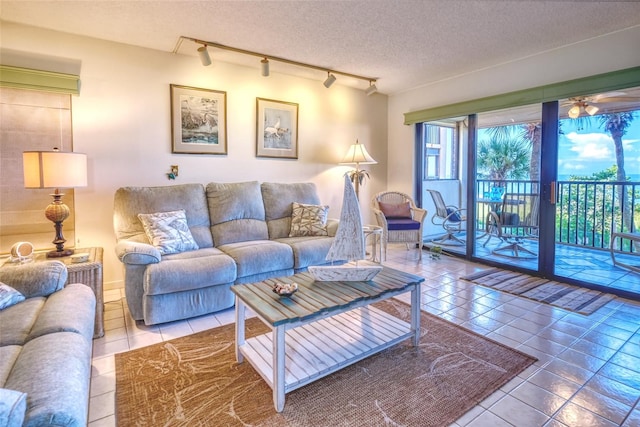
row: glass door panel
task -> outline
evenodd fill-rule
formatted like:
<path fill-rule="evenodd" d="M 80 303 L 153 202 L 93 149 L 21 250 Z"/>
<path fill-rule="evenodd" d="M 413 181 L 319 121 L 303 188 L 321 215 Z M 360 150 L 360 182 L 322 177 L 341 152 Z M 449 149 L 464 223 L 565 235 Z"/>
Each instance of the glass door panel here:
<path fill-rule="evenodd" d="M 613 92 L 581 96 L 560 101 L 556 197 L 555 275 L 625 292 L 640 294 L 640 275 L 632 270 L 612 263 L 614 258 L 623 264 L 640 264 L 640 245 L 632 243 L 632 239 L 618 238 L 611 244 L 615 233 L 637 233 L 640 229 L 640 88 L 631 88 Z"/>
<path fill-rule="evenodd" d="M 473 219 L 477 233 L 473 249 L 473 255 L 497 264 L 506 264 L 525 269 L 538 270 L 539 236 L 540 176 L 541 122 L 541 104 L 532 105 L 477 114 L 475 201 L 475 215 Z"/>

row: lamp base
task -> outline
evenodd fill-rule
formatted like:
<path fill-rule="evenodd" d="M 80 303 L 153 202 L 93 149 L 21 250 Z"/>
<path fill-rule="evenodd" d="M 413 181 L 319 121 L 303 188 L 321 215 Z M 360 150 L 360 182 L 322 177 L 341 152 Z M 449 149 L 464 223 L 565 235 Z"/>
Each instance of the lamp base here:
<path fill-rule="evenodd" d="M 62 251 L 54 250 L 51 251 L 47 253 L 47 258 L 57 258 L 69 256 L 75 253 L 73 249 L 63 249 Z"/>

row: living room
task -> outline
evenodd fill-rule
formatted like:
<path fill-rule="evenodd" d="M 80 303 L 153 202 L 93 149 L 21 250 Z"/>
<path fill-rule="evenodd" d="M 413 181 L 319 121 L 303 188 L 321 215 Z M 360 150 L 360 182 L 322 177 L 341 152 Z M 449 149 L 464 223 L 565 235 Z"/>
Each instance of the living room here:
<path fill-rule="evenodd" d="M 315 182 L 322 202 L 330 206 L 330 217 L 339 217 L 342 192 L 342 175 L 352 168 L 338 164 L 349 146 L 356 140 L 364 143 L 377 164 L 366 167 L 370 177 L 359 191 L 366 224 L 374 221 L 368 205 L 371 197 L 382 190 L 393 189 L 413 194 L 415 180 L 412 154 L 415 142 L 414 127 L 403 125 L 403 113 L 640 66 L 640 24 L 631 26 L 541 52 L 533 52 L 512 60 L 500 61 L 464 74 L 446 76 L 413 89 L 365 96 L 365 84 L 354 87 L 337 83 L 327 90 L 319 80 L 277 72 L 275 65 L 269 78 L 260 77 L 258 63 L 249 65 L 213 60 L 212 66 L 202 67 L 196 53 L 197 44 L 185 44 L 179 54 L 172 53 L 174 37 L 164 51 L 135 46 L 135 40 L 121 43 L 57 31 L 15 22 L 2 15 L 2 64 L 76 74 L 80 77 L 80 95 L 72 96 L 73 150 L 88 155 L 88 187 L 75 189 L 75 240 L 70 246 L 104 248 L 104 283 L 107 292 L 122 289 L 124 274 L 116 256 L 113 226 L 113 198 L 117 189 L 124 186 L 158 186 L 187 183 L 256 181 L 267 182 Z M 226 155 L 172 154 L 171 149 L 172 134 L 170 88 L 172 84 L 226 92 L 228 151 Z M 299 104 L 297 160 L 256 157 L 256 97 Z M 172 165 L 179 165 L 179 175 L 172 181 L 166 176 Z M 407 265 L 416 266 L 412 258 Z"/>

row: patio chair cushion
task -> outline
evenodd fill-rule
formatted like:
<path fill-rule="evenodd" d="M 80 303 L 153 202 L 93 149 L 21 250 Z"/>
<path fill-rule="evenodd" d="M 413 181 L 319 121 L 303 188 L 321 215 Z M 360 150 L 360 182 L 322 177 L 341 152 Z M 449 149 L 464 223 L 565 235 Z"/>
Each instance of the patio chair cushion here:
<path fill-rule="evenodd" d="M 518 214 L 516 213 L 503 212 L 501 216 L 501 220 L 503 225 L 514 226 L 518 226 L 520 223 L 520 219 Z"/>
<path fill-rule="evenodd" d="M 388 230 L 406 231 L 409 230 L 419 230 L 421 226 L 421 222 L 406 218 L 387 218 Z"/>
<path fill-rule="evenodd" d="M 463 218 L 459 215 L 458 210 L 453 208 L 447 207 L 447 213 L 449 221 L 454 222 L 461 222 Z"/>
<path fill-rule="evenodd" d="M 397 204 L 378 202 L 381 211 L 382 211 L 386 218 L 412 218 L 411 211 L 411 206 L 409 201 L 403 203 Z"/>

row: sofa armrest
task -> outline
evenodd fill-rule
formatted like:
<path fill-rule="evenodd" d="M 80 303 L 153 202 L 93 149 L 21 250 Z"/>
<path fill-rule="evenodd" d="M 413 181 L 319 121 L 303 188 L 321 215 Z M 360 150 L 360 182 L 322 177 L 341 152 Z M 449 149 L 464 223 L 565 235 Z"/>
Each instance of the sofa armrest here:
<path fill-rule="evenodd" d="M 68 276 L 68 272 L 65 264 L 60 261 L 47 261 L 42 262 L 11 266 L 6 266 L 0 269 L 0 281 L 12 287 L 21 293 L 27 298 L 42 296 L 47 296 L 63 288 Z"/>
<path fill-rule="evenodd" d="M 161 261 L 161 255 L 158 249 L 149 244 L 124 240 L 117 243 L 115 249 L 118 258 L 123 264 L 138 265 L 145 265 L 157 263 Z"/>
<path fill-rule="evenodd" d="M 327 219 L 326 226 L 327 232 L 329 236 L 334 237 L 335 237 L 337 230 L 339 222 L 339 220 L 337 219 Z"/>

